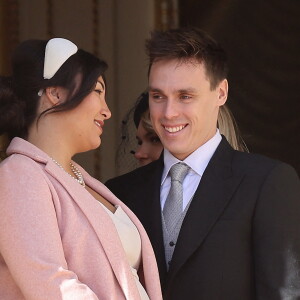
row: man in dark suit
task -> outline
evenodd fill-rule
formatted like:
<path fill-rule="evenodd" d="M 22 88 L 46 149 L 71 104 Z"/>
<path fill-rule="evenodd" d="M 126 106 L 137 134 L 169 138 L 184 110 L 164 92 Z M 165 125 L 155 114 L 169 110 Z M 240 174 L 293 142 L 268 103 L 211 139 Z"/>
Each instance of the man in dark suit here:
<path fill-rule="evenodd" d="M 204 300 L 226 299 L 230 300 L 279 299 L 300 299 L 300 187 L 299 178 L 293 168 L 283 163 L 258 155 L 234 151 L 217 129 L 218 108 L 226 102 L 228 91 L 226 56 L 221 47 L 205 33 L 196 29 L 178 29 L 164 32 L 154 32 L 146 44 L 150 60 L 149 75 L 149 102 L 152 124 L 164 146 L 164 150 L 159 160 L 107 182 L 107 186 L 135 212 L 147 230 L 157 258 L 163 291 L 165 300 L 199 299 Z M 186 176 L 179 180 L 181 187 L 171 194 L 173 180 L 169 172 L 172 166 L 182 162 L 188 167 Z M 181 208 L 180 213 L 171 211 L 175 221 L 169 228 L 166 213 L 165 204 L 174 205 L 175 197 Z"/>

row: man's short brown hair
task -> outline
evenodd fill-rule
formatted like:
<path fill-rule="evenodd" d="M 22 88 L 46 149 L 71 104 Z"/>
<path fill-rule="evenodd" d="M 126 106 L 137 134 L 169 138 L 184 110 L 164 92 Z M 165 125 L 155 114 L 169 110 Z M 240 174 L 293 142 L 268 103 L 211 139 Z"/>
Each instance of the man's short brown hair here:
<path fill-rule="evenodd" d="M 149 73 L 153 62 L 160 60 L 176 59 L 180 62 L 194 62 L 203 63 L 205 67 L 207 77 L 210 82 L 211 90 L 215 89 L 219 82 L 227 77 L 228 70 L 227 65 L 227 57 L 225 52 L 221 46 L 211 37 L 206 33 L 199 29 L 191 27 L 192 28 L 185 28 L 173 29 L 166 31 L 153 31 L 150 38 L 146 40 L 146 52 L 149 58 Z"/>

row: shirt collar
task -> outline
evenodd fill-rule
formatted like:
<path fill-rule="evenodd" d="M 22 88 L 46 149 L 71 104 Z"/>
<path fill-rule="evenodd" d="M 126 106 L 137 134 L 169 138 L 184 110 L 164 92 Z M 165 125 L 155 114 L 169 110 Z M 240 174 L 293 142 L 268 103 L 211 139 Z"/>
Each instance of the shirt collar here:
<path fill-rule="evenodd" d="M 218 128 L 216 134 L 209 140 L 192 153 L 185 159 L 182 161 L 185 163 L 196 173 L 200 176 L 202 176 L 210 160 L 222 139 L 222 138 Z M 166 149 L 164 149 L 164 167 L 161 184 L 163 184 L 168 174 L 171 167 L 175 164 L 181 161 L 175 157 Z"/>

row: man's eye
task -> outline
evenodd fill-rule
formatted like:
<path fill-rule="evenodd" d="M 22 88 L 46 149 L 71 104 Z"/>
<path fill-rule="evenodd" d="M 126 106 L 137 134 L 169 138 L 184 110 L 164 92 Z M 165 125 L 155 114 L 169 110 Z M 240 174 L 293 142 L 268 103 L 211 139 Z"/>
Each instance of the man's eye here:
<path fill-rule="evenodd" d="M 191 99 L 191 96 L 187 95 L 181 95 L 180 98 L 184 100 L 189 99 Z"/>
<path fill-rule="evenodd" d="M 162 99 L 163 97 L 159 94 L 152 94 L 151 97 L 153 99 Z"/>

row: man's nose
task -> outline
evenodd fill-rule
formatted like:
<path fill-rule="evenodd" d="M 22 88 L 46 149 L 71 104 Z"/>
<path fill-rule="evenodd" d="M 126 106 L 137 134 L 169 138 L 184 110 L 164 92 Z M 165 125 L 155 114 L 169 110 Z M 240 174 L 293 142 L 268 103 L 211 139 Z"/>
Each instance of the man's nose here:
<path fill-rule="evenodd" d="M 168 99 L 168 101 L 166 101 L 164 109 L 164 115 L 166 119 L 171 119 L 178 116 L 179 112 L 178 107 L 176 103 L 177 102 L 172 99 Z"/>

